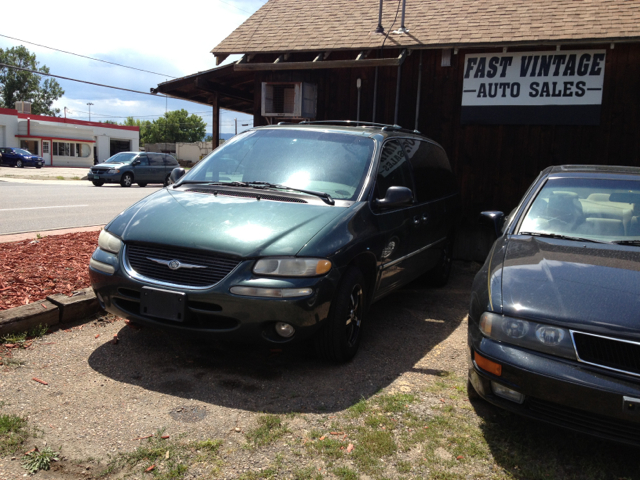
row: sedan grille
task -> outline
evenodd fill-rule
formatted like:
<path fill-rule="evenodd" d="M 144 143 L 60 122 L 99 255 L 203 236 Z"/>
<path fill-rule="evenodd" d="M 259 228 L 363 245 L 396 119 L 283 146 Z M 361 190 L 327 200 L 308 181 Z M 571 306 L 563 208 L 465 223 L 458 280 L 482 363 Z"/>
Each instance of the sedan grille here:
<path fill-rule="evenodd" d="M 572 332 L 574 342 L 579 359 L 585 362 L 606 368 L 624 372 L 636 376 L 640 376 L 640 344 L 638 343 L 577 332 Z"/>
<path fill-rule="evenodd" d="M 637 445 L 640 445 L 640 424 L 618 419 L 580 410 L 570 407 L 560 405 L 530 397 L 528 401 L 528 408 L 536 417 L 551 423 L 612 438 Z"/>
<path fill-rule="evenodd" d="M 134 273 L 154 281 L 189 287 L 206 287 L 216 284 L 226 277 L 240 262 L 200 251 L 190 251 L 168 247 L 164 247 L 133 244 L 126 244 L 125 253 L 128 264 Z M 170 268 L 168 264 L 176 260 L 181 264 L 186 264 L 194 268 L 185 267 L 176 269 Z M 192 266 L 205 267 L 206 268 L 197 268 Z"/>

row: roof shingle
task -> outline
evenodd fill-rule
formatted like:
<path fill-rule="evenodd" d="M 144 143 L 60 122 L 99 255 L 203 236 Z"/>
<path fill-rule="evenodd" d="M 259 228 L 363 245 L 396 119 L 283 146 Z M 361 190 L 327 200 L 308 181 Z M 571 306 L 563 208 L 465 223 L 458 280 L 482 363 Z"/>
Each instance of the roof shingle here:
<path fill-rule="evenodd" d="M 493 43 L 499 44 L 574 41 L 621 41 L 640 40 L 640 1 L 621 0 L 512 0 L 507 4 L 504 0 L 408 0 L 406 6 L 405 26 L 410 30 L 408 35 L 391 35 L 384 44 L 389 45 L 392 36 L 394 44 L 401 46 L 453 46 L 462 47 Z M 270 0 L 211 51 L 215 54 L 283 52 L 321 50 L 366 49 L 380 47 L 385 37 L 372 33 L 378 22 L 379 0 Z M 382 25 L 387 33 L 400 27 L 401 0 L 384 0 Z"/>

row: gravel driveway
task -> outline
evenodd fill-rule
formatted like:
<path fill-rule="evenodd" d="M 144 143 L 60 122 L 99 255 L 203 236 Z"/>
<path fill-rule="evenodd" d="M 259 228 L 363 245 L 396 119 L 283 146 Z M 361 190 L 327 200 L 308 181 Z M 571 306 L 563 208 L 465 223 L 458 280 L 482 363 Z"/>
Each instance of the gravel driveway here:
<path fill-rule="evenodd" d="M 104 460 L 120 452 L 131 452 L 142 443 L 139 439 L 162 429 L 173 438 L 181 434 L 192 440 L 224 439 L 227 455 L 221 476 L 231 478 L 245 468 L 246 455 L 240 447 L 247 442 L 242 432 L 254 427 L 258 416 L 264 413 L 300 413 L 298 417 L 307 421 L 341 411 L 382 390 L 390 392 L 415 392 L 443 372 L 451 372 L 464 377 L 466 368 L 466 319 L 471 283 L 478 264 L 456 263 L 449 286 L 442 289 L 431 289 L 417 281 L 375 304 L 369 315 L 366 336 L 355 360 L 348 364 L 338 366 L 318 361 L 302 349 L 280 351 L 248 346 L 213 345 L 197 340 L 181 338 L 146 328 L 137 331 L 109 315 L 79 326 L 57 331 L 35 341 L 30 349 L 14 351 L 13 359 L 24 363 L 20 367 L 0 367 L 0 406 L 4 402 L 3 412 L 27 416 L 31 425 L 41 431 L 41 437 L 29 440 L 29 446 L 46 444 L 62 452 L 63 456 L 81 462 L 90 458 Z M 18 460 L 0 459 L 0 479 L 22 477 L 24 472 Z M 64 478 L 87 478 L 88 473 L 68 463 Z M 62 471 L 49 471 L 36 474 L 43 478 L 61 478 Z M 34 382 L 34 377 L 49 384 Z"/>

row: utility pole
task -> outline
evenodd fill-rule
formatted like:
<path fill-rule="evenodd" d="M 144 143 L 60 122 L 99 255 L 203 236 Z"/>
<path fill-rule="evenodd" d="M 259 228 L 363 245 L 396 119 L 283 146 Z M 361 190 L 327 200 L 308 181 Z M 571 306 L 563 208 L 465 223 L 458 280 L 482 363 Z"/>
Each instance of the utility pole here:
<path fill-rule="evenodd" d="M 93 103 L 89 102 L 87 104 L 89 108 L 89 121 L 91 121 L 91 114 L 90 109 L 92 105 L 94 105 Z"/>

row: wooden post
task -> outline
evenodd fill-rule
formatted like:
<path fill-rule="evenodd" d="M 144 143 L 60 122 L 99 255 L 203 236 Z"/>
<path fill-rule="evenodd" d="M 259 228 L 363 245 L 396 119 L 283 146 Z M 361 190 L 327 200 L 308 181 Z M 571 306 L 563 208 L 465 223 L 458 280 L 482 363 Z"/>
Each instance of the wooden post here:
<path fill-rule="evenodd" d="M 214 149 L 219 146 L 220 132 L 220 112 L 218 98 L 218 93 L 213 93 L 211 97 L 211 102 L 213 110 L 212 133 L 213 141 L 212 145 Z"/>
<path fill-rule="evenodd" d="M 261 114 L 262 80 L 262 76 L 258 71 L 254 78 L 254 90 L 253 113 L 253 126 L 259 126 L 264 124 L 263 118 Z"/>

